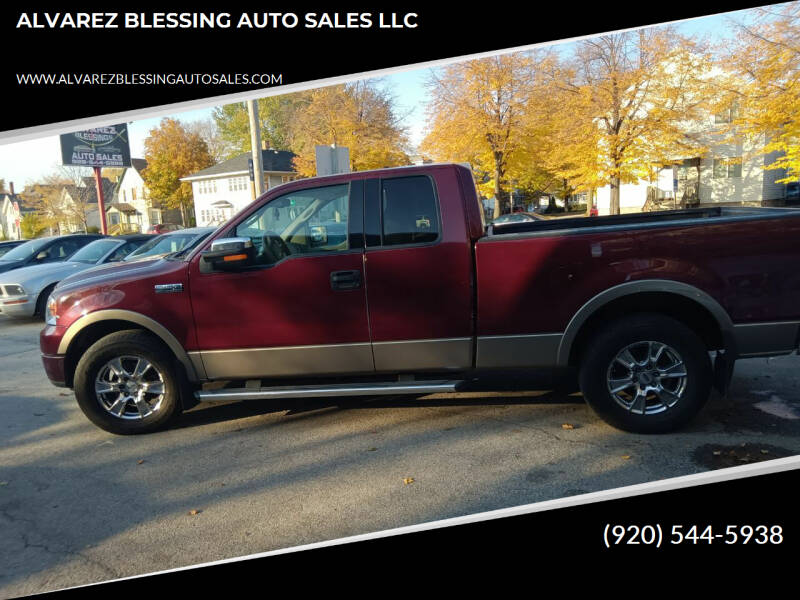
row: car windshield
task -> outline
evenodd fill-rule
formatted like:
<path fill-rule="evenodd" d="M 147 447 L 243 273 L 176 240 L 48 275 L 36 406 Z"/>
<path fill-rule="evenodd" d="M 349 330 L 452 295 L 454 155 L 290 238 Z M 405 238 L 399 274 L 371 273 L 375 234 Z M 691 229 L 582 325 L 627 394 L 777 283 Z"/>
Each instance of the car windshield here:
<path fill-rule="evenodd" d="M 45 246 L 53 240 L 49 239 L 40 239 L 38 240 L 32 240 L 16 247 L 0 258 L 0 261 L 11 261 L 24 260 L 36 254 Z"/>
<path fill-rule="evenodd" d="M 197 237 L 198 233 L 191 233 L 187 234 L 167 234 L 159 236 L 146 243 L 125 258 L 124 261 L 132 261 L 148 257 L 156 257 L 180 251 Z"/>
<path fill-rule="evenodd" d="M 69 260 L 73 262 L 79 262 L 89 264 L 95 264 L 110 251 L 119 245 L 119 240 L 97 240 L 87 245 L 74 254 Z"/>

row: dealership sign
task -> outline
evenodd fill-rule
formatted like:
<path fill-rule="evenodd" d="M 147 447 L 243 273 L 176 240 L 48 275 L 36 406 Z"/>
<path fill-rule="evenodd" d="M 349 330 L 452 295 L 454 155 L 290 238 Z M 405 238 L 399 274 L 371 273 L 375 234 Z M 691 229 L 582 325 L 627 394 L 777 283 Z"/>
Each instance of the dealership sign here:
<path fill-rule="evenodd" d="M 94 167 L 130 167 L 130 151 L 128 137 L 127 124 L 102 127 L 66 134 L 60 136 L 63 165 Z"/>

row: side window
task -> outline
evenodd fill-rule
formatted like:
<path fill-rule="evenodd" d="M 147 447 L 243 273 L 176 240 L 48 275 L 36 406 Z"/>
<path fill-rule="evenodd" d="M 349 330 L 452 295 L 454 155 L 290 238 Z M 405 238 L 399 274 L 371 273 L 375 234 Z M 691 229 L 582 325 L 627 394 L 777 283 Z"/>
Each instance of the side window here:
<path fill-rule="evenodd" d="M 348 250 L 349 184 L 338 185 L 300 190 L 273 199 L 237 226 L 235 236 L 251 238 L 256 251 L 256 264 L 272 264 L 288 256 L 302 254 Z"/>
<path fill-rule="evenodd" d="M 385 179 L 381 181 L 381 208 L 383 216 L 383 246 L 425 243 L 433 242 L 438 238 L 440 229 L 436 200 L 431 179 L 425 176 L 414 176 Z"/>
<path fill-rule="evenodd" d="M 84 240 L 66 239 L 52 245 L 47 252 L 47 256 L 46 261 L 59 261 L 65 259 L 77 251 L 83 244 L 80 243 Z"/>
<path fill-rule="evenodd" d="M 110 262 L 121 261 L 126 256 L 132 252 L 147 240 L 137 240 L 128 242 L 118 247 L 104 262 Z"/>

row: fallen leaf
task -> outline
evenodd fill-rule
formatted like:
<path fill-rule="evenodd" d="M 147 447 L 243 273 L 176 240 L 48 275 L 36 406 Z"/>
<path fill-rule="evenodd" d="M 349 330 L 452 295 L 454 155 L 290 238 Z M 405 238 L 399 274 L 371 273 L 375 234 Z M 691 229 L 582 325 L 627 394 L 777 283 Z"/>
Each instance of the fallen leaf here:
<path fill-rule="evenodd" d="M 377 448 L 376 447 L 372 447 L 367 450 L 371 452 L 377 451 Z"/>
<path fill-rule="evenodd" d="M 140 465 L 144 463 L 145 462 L 144 459 L 141 459 L 137 461 L 137 464 Z"/>
<path fill-rule="evenodd" d="M 408 477 L 404 478 L 403 479 L 403 483 L 406 485 L 413 483 L 415 481 L 414 478 Z"/>
<path fill-rule="evenodd" d="M 632 457 L 629 455 L 622 455 L 621 459 L 628 460 Z"/>
<path fill-rule="evenodd" d="M 765 449 L 761 449 L 760 452 L 764 455 L 768 455 L 769 453 L 769 451 Z"/>
<path fill-rule="evenodd" d="M 565 423 L 561 425 L 562 429 L 566 430 L 570 430 L 574 429 L 574 425 L 567 423 Z"/>
<path fill-rule="evenodd" d="M 4 486 L 8 485 L 8 481 L 0 481 L 0 486 Z"/>
<path fill-rule="evenodd" d="M 59 396 L 70 396 L 70 394 L 68 393 L 59 393 Z"/>
<path fill-rule="evenodd" d="M 193 516 L 198 514 L 202 512 L 201 510 L 195 509 L 191 509 L 188 514 Z"/>

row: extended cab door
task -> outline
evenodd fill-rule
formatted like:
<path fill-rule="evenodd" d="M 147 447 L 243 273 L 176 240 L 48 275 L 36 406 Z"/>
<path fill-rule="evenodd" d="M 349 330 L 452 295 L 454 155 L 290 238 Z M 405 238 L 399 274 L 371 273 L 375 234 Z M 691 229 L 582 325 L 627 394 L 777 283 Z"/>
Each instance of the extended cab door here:
<path fill-rule="evenodd" d="M 196 363 L 199 356 L 208 378 L 250 378 L 374 372 L 368 327 L 363 268 L 363 183 L 358 181 L 293 190 L 274 198 L 254 210 L 224 236 L 250 237 L 256 250 L 255 264 L 238 271 L 201 273 L 199 253 L 192 261 L 190 276 L 191 297 L 197 334 L 198 351 L 189 354 Z"/>
<path fill-rule="evenodd" d="M 367 296 L 375 366 L 378 372 L 450 369 L 466 369 L 473 365 L 473 324 L 472 251 L 468 238 L 460 188 L 454 167 L 433 167 L 424 174 L 397 174 L 365 181 L 365 219 Z"/>

